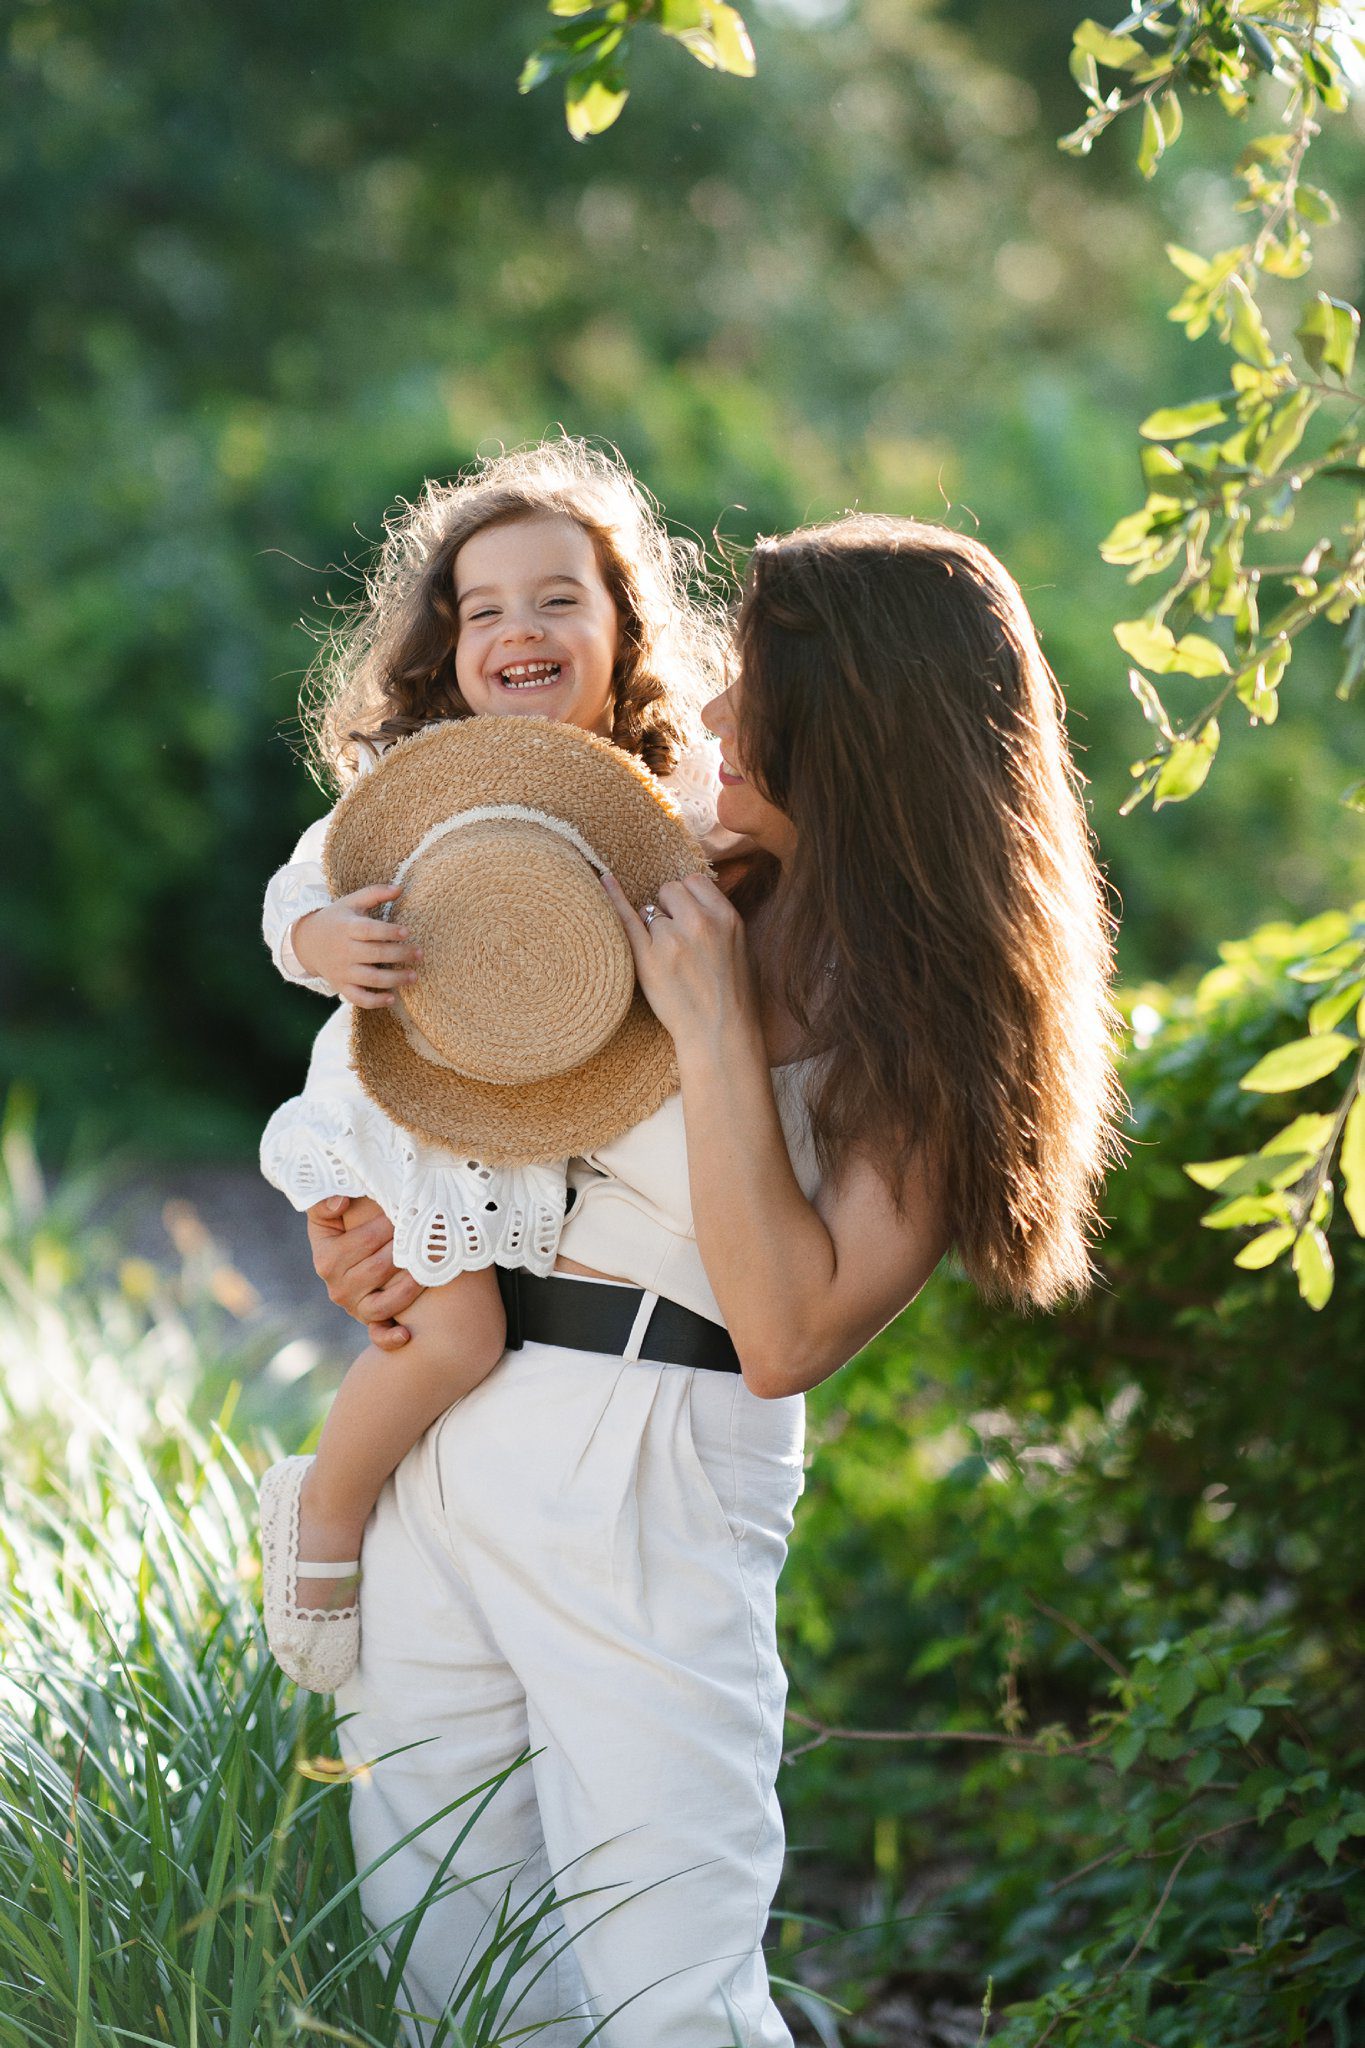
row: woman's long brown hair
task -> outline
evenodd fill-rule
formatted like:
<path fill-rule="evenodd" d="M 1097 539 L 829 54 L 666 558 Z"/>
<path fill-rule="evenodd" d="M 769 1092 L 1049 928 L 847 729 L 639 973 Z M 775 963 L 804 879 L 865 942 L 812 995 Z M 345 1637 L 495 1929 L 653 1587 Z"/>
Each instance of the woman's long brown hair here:
<path fill-rule="evenodd" d="M 1064 732 L 1061 697 L 1016 584 L 984 545 L 942 528 L 901 518 L 855 516 L 758 544 L 749 568 L 737 631 L 740 672 L 738 749 L 746 777 L 795 824 L 796 848 L 773 886 L 772 923 L 778 990 L 823 1062 L 811 1109 L 817 1153 L 830 1172 L 856 1150 L 872 1158 L 902 1200 L 907 1163 L 916 1155 L 927 1168 L 961 1264 L 987 1295 L 1044 1306 L 1088 1284 L 1097 1190 L 1114 1142 L 1112 925 Z"/>
<path fill-rule="evenodd" d="M 304 682 L 301 715 L 315 772 L 324 785 L 337 786 L 356 770 L 360 748 L 374 749 L 439 720 L 472 715 L 457 684 L 454 658 L 459 625 L 453 563 L 466 540 L 489 527 L 545 515 L 566 515 L 589 533 L 619 620 L 612 740 L 664 775 L 701 731 L 698 712 L 724 676 L 725 638 L 716 607 L 708 595 L 701 550 L 668 534 L 656 508 L 620 457 L 563 435 L 483 461 L 451 482 L 429 481 L 414 504 L 402 503 L 386 524 L 385 538 L 359 603 L 341 616 Z"/>

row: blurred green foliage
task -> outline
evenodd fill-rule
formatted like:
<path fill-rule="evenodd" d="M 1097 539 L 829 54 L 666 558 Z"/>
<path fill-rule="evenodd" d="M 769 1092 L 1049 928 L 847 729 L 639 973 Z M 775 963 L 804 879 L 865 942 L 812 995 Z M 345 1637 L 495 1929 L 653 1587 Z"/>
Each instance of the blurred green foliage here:
<path fill-rule="evenodd" d="M 1330 665 L 1305 644 L 1270 756 L 1231 732 L 1200 817 L 1116 818 L 1136 742 L 1122 659 L 1107 630 L 1123 594 L 1094 547 L 1134 495 L 1130 423 L 1200 379 L 1164 322 L 1163 240 L 1221 235 L 1232 201 L 1197 117 L 1182 138 L 1180 171 L 1149 191 L 1112 151 L 1082 167 L 1058 156 L 1053 138 L 1074 117 L 1066 60 L 1075 10 L 1054 0 L 886 0 L 750 9 L 759 78 L 711 76 L 654 36 L 634 54 L 629 114 L 585 149 L 514 83 L 543 11 L 470 0 L 456 16 L 403 0 L 338 9 L 153 4 L 118 16 L 88 0 L 20 0 L 7 19 L 0 273 L 14 317 L 0 375 L 0 745 L 13 768 L 1 828 L 5 872 L 26 881 L 10 925 L 0 1061 L 37 1081 L 47 1137 L 202 1152 L 250 1146 L 267 1107 L 294 1087 L 321 1005 L 277 985 L 255 933 L 262 882 L 321 804 L 288 751 L 298 683 L 329 596 L 344 598 L 392 500 L 486 444 L 567 427 L 616 440 L 680 525 L 733 542 L 856 503 L 975 522 L 1020 577 L 1068 694 L 1105 854 L 1123 905 L 1127 973 L 1172 972 L 1265 912 L 1305 913 L 1365 887 L 1358 828 L 1326 816 L 1360 714 L 1330 704 Z M 1331 177 L 1344 220 L 1321 237 L 1323 283 L 1349 292 L 1360 260 L 1361 163 L 1344 149 Z"/>
<path fill-rule="evenodd" d="M 1091 2048 L 1142 2040 L 1167 2048 L 1279 2048 L 1284 2042 L 1354 2044 L 1365 2025 L 1365 1749 L 1361 1748 L 1365 1505 L 1365 1250 L 1344 1219 L 1333 1230 L 1339 1285 L 1329 1316 L 1314 1320 L 1285 1268 L 1238 1273 L 1217 1234 L 1199 1229 L 1202 1196 L 1175 1162 L 1251 1149 L 1276 1126 L 1274 1107 L 1238 1088 L 1249 1062 L 1301 1026 L 1312 994 L 1288 970 L 1331 937 L 1327 917 L 1305 927 L 1271 926 L 1233 944 L 1191 995 L 1149 988 L 1131 1005 L 1138 1043 L 1124 1066 L 1134 1114 L 1131 1158 L 1112 1183 L 1099 1289 L 1071 1313 L 1025 1321 L 987 1312 L 965 1284 L 941 1277 L 863 1359 L 813 1396 L 817 1444 L 784 1595 L 798 1749 L 785 1778 L 793 1904 L 843 1896 L 848 1938 L 832 1949 L 828 1989 L 874 2010 L 896 1985 L 929 2002 L 969 1970 L 992 1977 L 999 2038 L 1017 2048 L 1053 2041 Z M 826 1727 L 940 1732 L 929 1742 L 818 1741 Z"/>

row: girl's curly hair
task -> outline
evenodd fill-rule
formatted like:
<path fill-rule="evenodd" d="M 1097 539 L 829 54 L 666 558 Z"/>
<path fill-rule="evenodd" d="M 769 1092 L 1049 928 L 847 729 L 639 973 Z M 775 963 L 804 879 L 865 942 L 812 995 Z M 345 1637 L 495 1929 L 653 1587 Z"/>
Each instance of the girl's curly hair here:
<path fill-rule="evenodd" d="M 373 749 L 439 720 L 473 715 L 456 681 L 455 652 L 458 630 L 453 562 L 466 540 L 490 526 L 546 515 L 567 515 L 588 533 L 619 616 L 612 740 L 664 775 L 700 732 L 700 705 L 725 684 L 727 638 L 720 606 L 711 594 L 702 549 L 668 535 L 656 506 L 615 450 L 601 452 L 580 439 L 562 436 L 480 461 L 451 482 L 427 481 L 416 503 L 401 502 L 385 523 L 385 537 L 360 599 L 331 629 L 302 686 L 301 717 L 313 770 L 325 786 L 340 787 L 356 773 L 361 747 Z"/>

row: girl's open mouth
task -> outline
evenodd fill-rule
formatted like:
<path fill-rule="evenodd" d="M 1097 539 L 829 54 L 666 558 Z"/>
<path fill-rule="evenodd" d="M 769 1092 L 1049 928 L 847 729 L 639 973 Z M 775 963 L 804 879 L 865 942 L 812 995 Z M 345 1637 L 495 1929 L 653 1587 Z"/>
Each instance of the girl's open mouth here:
<path fill-rule="evenodd" d="M 504 688 L 515 690 L 525 690 L 548 687 L 559 680 L 561 672 L 561 664 L 557 662 L 537 661 L 524 663 L 511 664 L 498 671 L 498 679 Z"/>

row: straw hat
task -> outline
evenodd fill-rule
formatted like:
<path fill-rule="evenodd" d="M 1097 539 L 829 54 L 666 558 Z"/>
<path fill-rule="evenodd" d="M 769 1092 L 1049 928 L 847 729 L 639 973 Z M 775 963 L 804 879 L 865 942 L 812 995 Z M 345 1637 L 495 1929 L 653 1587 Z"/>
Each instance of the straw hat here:
<path fill-rule="evenodd" d="M 334 898 L 373 884 L 403 883 L 393 909 L 423 951 L 419 978 L 388 1007 L 353 1011 L 352 1062 L 365 1091 L 405 1130 L 490 1164 L 522 1164 L 588 1152 L 652 1113 L 678 1085 L 672 1042 L 638 990 L 628 941 L 598 875 L 609 870 L 638 909 L 668 880 L 706 871 L 706 861 L 672 799 L 642 764 L 604 739 L 540 718 L 480 716 L 437 724 L 393 745 L 374 769 L 354 784 L 335 809 L 324 849 L 324 870 Z"/>

